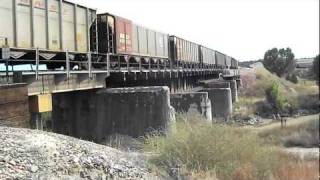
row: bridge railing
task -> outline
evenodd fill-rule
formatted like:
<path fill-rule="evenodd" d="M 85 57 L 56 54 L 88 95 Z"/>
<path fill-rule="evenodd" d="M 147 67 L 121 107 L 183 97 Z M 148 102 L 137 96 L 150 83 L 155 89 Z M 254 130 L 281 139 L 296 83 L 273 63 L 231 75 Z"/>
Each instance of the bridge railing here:
<path fill-rule="evenodd" d="M 70 55 L 78 55 L 66 50 L 64 51 L 65 55 L 65 59 L 59 60 L 56 59 L 52 60 L 46 60 L 40 59 L 40 53 L 47 53 L 48 51 L 37 48 L 33 49 L 29 49 L 26 51 L 32 51 L 34 59 L 23 59 L 14 57 L 16 52 L 24 52 L 24 49 L 13 49 L 16 51 L 12 51 L 9 47 L 5 45 L 1 46 L 0 44 L 1 53 L 0 60 L 0 76 L 4 71 L 7 76 L 17 71 L 30 72 L 34 72 L 37 81 L 40 73 L 44 73 L 50 71 L 65 73 L 69 79 L 71 73 L 83 73 L 81 74 L 88 73 L 89 78 L 92 78 L 92 74 L 96 72 L 95 71 L 92 65 L 103 65 L 103 69 L 98 71 L 101 73 L 106 72 L 104 73 L 109 73 L 110 65 L 109 61 L 110 57 L 110 54 L 93 53 L 91 52 L 81 54 L 86 56 L 86 60 L 70 60 Z M 50 65 L 50 63 L 59 63 L 63 68 L 51 70 L 46 67 L 44 68 L 40 68 L 42 64 Z M 92 58 L 94 56 L 99 56 L 105 58 L 105 61 L 101 62 L 93 61 Z M 20 70 L 15 70 L 13 65 L 23 65 L 23 68 L 20 68 Z M 72 64 L 78 65 L 78 68 L 73 69 L 71 65 Z M 5 67 L 5 70 L 3 70 L 3 66 L 1 69 L 1 63 L 4 63 Z M 20 58 L 26 53 L 21 53 Z M 85 69 L 79 68 L 79 66 L 85 67 Z M 6 43 L 7 45 L 7 40 L 8 39 L 4 38 Z M 30 66 L 30 68 L 27 67 Z M 60 53 L 61 54 L 64 52 Z"/>

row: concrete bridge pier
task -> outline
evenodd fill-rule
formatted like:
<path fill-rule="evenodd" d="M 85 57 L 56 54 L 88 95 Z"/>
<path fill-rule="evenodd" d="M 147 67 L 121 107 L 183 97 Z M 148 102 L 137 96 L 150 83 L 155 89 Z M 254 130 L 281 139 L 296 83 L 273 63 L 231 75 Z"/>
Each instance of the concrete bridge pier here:
<path fill-rule="evenodd" d="M 194 113 L 198 113 L 202 115 L 207 121 L 212 123 L 212 117 L 211 102 L 209 98 L 208 97 L 208 93 L 206 92 L 191 92 L 189 93 L 175 93 L 170 95 L 170 102 L 173 107 L 174 107 L 176 112 L 191 114 Z"/>
<path fill-rule="evenodd" d="M 228 80 L 228 81 L 230 85 L 231 92 L 232 98 L 232 102 L 234 103 L 238 101 L 238 92 L 237 81 L 235 80 Z"/>
<path fill-rule="evenodd" d="M 237 89 L 239 90 L 242 84 L 242 83 L 241 79 L 237 79 L 236 81 L 237 85 Z"/>
<path fill-rule="evenodd" d="M 230 88 L 231 90 L 232 99 L 232 103 L 233 103 L 237 102 L 238 98 L 238 90 L 237 85 L 238 87 L 236 80 L 210 80 L 212 81 L 207 81 L 202 83 L 203 86 L 207 88 Z"/>
<path fill-rule="evenodd" d="M 54 94 L 53 99 L 53 123 L 54 131 L 60 133 L 69 135 L 80 138 L 101 142 L 110 135 L 117 133 L 137 137 L 145 135 L 145 133 L 155 130 L 161 130 L 164 134 L 170 129 L 172 122 L 170 117 L 172 117 L 170 107 L 169 88 L 167 87 L 157 86 L 159 87 L 141 87 L 119 88 L 104 89 L 97 91 L 96 90 Z"/>
<path fill-rule="evenodd" d="M 20 83 L 22 84 L 6 84 L 0 85 L 0 125 L 2 126 L 17 127 L 22 127 L 26 128 L 30 127 L 29 119 L 30 119 L 28 100 L 28 94 L 27 84 Z"/>
<path fill-rule="evenodd" d="M 201 91 L 207 92 L 212 104 L 212 116 L 214 120 L 219 121 L 227 121 L 230 117 L 232 114 L 232 101 L 231 92 L 230 88 L 206 88 Z"/>

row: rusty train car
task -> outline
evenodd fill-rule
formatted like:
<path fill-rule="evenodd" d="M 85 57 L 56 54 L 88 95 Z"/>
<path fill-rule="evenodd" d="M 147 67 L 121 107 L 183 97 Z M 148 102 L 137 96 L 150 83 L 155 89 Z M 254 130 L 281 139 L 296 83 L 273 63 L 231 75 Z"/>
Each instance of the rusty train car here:
<path fill-rule="evenodd" d="M 0 19 L 0 47 L 5 46 L 10 47 L 10 64 L 34 63 L 37 58 L 50 69 L 66 66 L 67 59 L 72 66 L 77 64 L 81 68 L 88 69 L 88 60 L 94 68 L 103 69 L 107 66 L 107 61 L 110 61 L 111 68 L 126 66 L 149 68 L 155 67 L 160 68 L 200 68 L 223 69 L 238 69 L 238 64 L 237 60 L 220 52 L 176 36 L 153 30 L 135 23 L 128 19 L 107 13 L 97 14 L 96 10 L 64 0 L 0 0 L 0 16 L 5 17 Z M 0 50 L 0 59 L 4 59 Z"/>

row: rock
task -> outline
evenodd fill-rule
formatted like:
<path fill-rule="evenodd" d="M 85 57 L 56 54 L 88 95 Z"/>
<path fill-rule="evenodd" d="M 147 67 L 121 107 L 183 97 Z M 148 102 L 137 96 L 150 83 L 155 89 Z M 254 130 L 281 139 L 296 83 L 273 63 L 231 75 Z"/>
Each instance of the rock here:
<path fill-rule="evenodd" d="M 134 153 L 123 152 L 109 147 L 70 137 L 42 131 L 37 131 L 25 129 L 14 128 L 5 128 L 0 126 L 0 139 L 5 140 L 0 143 L 0 179 L 40 179 L 46 179 L 49 177 L 55 177 L 52 179 L 97 179 L 97 177 L 102 177 L 102 179 L 111 178 L 117 179 L 121 178 L 126 179 L 150 179 L 148 169 L 146 168 L 145 159 L 136 158 Z M 103 176 L 100 174 L 106 174 Z"/>
<path fill-rule="evenodd" d="M 2 161 L 5 162 L 9 162 L 11 158 L 9 155 L 7 156 L 5 156 Z"/>
<path fill-rule="evenodd" d="M 17 163 L 13 160 L 9 161 L 9 164 L 13 166 L 17 165 L 15 164 Z"/>
<path fill-rule="evenodd" d="M 73 160 L 73 162 L 77 164 L 78 162 L 79 164 L 79 158 L 78 157 L 74 157 Z"/>
<path fill-rule="evenodd" d="M 38 171 L 38 166 L 34 165 L 32 165 L 29 170 L 30 170 L 30 172 L 34 173 Z"/>

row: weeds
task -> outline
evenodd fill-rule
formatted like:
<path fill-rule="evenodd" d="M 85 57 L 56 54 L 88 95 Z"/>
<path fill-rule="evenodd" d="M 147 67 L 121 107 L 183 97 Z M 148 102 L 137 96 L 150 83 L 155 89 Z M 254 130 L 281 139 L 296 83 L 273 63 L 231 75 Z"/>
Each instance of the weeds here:
<path fill-rule="evenodd" d="M 301 123 L 293 125 L 287 127 L 282 129 L 281 127 L 271 129 L 263 130 L 263 131 L 259 133 L 259 137 L 263 138 L 266 143 L 270 144 L 279 145 L 283 145 L 287 147 L 301 146 L 302 147 L 318 147 L 319 143 L 319 118 L 308 120 L 304 123 Z"/>
<path fill-rule="evenodd" d="M 306 161 L 283 154 L 282 154 L 279 159 L 279 167 L 275 170 L 273 174 L 274 178 L 272 179 L 277 180 L 315 180 L 319 179 L 319 161 L 318 159 L 309 161 Z"/>
<path fill-rule="evenodd" d="M 199 120 L 186 122 L 182 120 L 178 121 L 176 130 L 167 136 L 149 135 L 146 139 L 146 150 L 156 154 L 150 161 L 157 166 L 162 168 L 171 174 L 188 174 L 188 172 L 192 174 L 213 174 L 220 179 L 234 179 L 241 176 L 245 179 L 267 179 L 273 171 L 273 168 L 277 167 L 277 154 L 274 148 L 264 146 L 259 138 L 255 135 L 247 130 L 241 130 L 231 127 L 213 124 L 208 124 Z"/>

